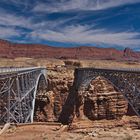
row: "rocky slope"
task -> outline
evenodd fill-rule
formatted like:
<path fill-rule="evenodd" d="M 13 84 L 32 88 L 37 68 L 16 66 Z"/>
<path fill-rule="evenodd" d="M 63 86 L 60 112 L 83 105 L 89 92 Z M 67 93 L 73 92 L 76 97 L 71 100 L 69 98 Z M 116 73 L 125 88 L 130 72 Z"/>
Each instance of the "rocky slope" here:
<path fill-rule="evenodd" d="M 88 47 L 83 47 L 65 48 L 61 47 L 57 48 L 58 47 L 53 47 L 45 45 L 33 44 L 17 44 L 9 42 L 4 40 L 0 40 L 0 57 L 3 58 L 11 58 L 22 57 L 41 58 L 48 58 L 67 59 L 98 59 L 117 60 L 140 60 L 140 53 L 138 52 L 133 52 L 131 49 L 127 48 L 123 51 L 117 50 L 113 48 L 106 48 Z"/>

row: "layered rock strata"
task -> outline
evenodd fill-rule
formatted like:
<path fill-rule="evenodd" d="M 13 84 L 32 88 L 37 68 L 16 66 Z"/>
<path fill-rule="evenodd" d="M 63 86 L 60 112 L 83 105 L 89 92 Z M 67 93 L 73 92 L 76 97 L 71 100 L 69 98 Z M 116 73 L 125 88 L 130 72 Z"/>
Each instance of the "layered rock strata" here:
<path fill-rule="evenodd" d="M 92 47 L 85 46 L 69 48 L 61 47 L 54 47 L 46 45 L 32 44 L 18 44 L 3 40 L 0 40 L 0 58 L 15 58 L 20 57 L 39 58 L 48 58 L 67 59 L 97 59 L 102 60 L 100 59 L 113 60 L 131 60 L 133 61 L 138 60 L 136 61 L 140 60 L 140 54 L 139 52 L 135 52 L 132 50 L 128 48 L 127 48 L 124 50 L 118 50 L 114 48 L 99 48 L 94 46 Z"/>
<path fill-rule="evenodd" d="M 36 98 L 36 108 L 35 121 L 58 121 L 60 115 L 62 111 L 62 109 L 65 104 L 67 97 L 69 93 L 69 90 L 73 83 L 73 71 L 69 70 L 68 72 L 66 69 L 60 70 L 60 68 L 55 68 L 48 71 L 48 85 L 47 89 L 43 94 L 43 92 L 38 94 Z"/>
<path fill-rule="evenodd" d="M 106 119 L 113 119 L 120 118 L 127 113 L 127 109 L 128 105 L 124 98 L 122 94 L 116 91 L 112 85 L 107 81 L 104 79 L 100 77 L 97 77 L 95 80 L 91 81 L 91 82 L 86 91 L 80 91 L 77 98 L 77 102 L 81 104 L 80 105 L 78 104 L 76 105 L 80 107 L 76 109 L 76 113 L 79 119 L 80 118 L 87 118 L 91 120 Z"/>

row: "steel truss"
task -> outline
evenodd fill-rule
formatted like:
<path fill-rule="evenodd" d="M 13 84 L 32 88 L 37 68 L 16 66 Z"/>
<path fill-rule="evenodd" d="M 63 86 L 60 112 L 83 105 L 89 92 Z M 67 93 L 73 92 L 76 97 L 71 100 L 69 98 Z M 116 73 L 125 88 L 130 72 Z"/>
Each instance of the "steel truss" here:
<path fill-rule="evenodd" d="M 80 68 L 75 70 L 75 76 L 74 87 L 77 94 L 78 95 L 82 96 L 85 94 L 88 87 L 91 81 L 95 79 L 96 77 L 100 76 L 104 78 L 110 82 L 115 88 L 123 94 L 125 98 L 129 103 L 132 107 L 136 113 L 136 114 L 140 116 L 140 69 L 131 70 L 127 69 L 104 69 L 86 68 Z"/>
<path fill-rule="evenodd" d="M 12 122 L 15 123 L 22 123 L 33 122 L 34 108 L 35 104 L 35 100 L 36 94 L 38 90 L 38 83 L 42 82 L 41 83 L 42 85 L 41 87 L 45 89 L 46 87 L 47 82 L 46 81 L 46 69 L 42 68 L 15 68 L 12 70 L 7 68 L 7 69 L 5 72 L 2 68 L 0 75 L 0 123 Z"/>

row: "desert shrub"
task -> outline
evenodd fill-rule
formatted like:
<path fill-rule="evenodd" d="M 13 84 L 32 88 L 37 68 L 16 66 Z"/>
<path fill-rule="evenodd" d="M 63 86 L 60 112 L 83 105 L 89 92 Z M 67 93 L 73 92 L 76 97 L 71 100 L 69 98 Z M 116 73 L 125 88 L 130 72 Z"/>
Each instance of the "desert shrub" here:
<path fill-rule="evenodd" d="M 122 139 L 125 140 L 132 140 L 132 136 L 128 135 L 127 134 L 125 138 Z"/>
<path fill-rule="evenodd" d="M 67 66 L 73 66 L 73 61 L 67 60 L 68 61 L 64 61 L 64 64 Z"/>
<path fill-rule="evenodd" d="M 81 67 L 82 66 L 81 62 L 77 62 L 79 61 L 75 62 L 74 63 L 73 65 L 77 67 Z"/>
<path fill-rule="evenodd" d="M 82 63 L 80 61 L 76 61 L 68 60 L 63 62 L 65 63 L 64 64 L 67 66 L 82 67 Z"/>

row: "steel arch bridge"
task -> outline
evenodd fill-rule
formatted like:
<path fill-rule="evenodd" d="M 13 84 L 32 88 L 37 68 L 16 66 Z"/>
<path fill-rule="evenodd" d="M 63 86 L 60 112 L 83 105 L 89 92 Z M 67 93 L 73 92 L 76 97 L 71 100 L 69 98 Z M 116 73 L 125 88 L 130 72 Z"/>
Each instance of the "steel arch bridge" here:
<path fill-rule="evenodd" d="M 40 88 L 42 88 L 40 90 L 45 90 L 47 86 L 46 73 L 46 68 L 32 67 L 30 68 L 0 68 L 0 121 L 1 125 L 3 123 L 9 122 L 12 123 L 24 123 L 33 122 L 34 112 L 35 104 L 35 100 L 37 92 L 39 92 L 39 87 Z"/>
<path fill-rule="evenodd" d="M 75 80 L 74 84 L 75 90 L 80 97 L 83 97 L 91 81 L 95 79 L 95 78 L 99 76 L 103 78 L 113 85 L 116 89 L 116 90 L 120 91 L 131 106 L 137 115 L 140 116 L 140 69 L 108 69 L 90 68 L 79 68 L 75 70 Z"/>
<path fill-rule="evenodd" d="M 80 106 L 81 108 L 83 104 L 86 96 L 87 96 L 88 92 L 88 88 L 91 82 L 96 78 L 100 76 L 106 80 L 114 86 L 116 90 L 120 91 L 123 95 L 124 97 L 129 103 L 138 116 L 140 116 L 140 69 L 110 69 L 106 68 L 102 69 L 98 68 L 78 68 L 76 69 L 75 70 L 74 77 L 74 81 L 73 86 L 69 95 L 64 106 L 61 114 L 59 120 L 60 121 L 65 124 L 68 124 L 68 122 L 72 122 L 75 117 L 76 114 L 80 114 Z"/>

